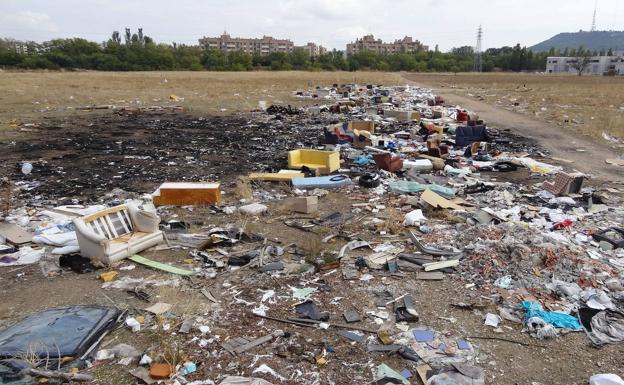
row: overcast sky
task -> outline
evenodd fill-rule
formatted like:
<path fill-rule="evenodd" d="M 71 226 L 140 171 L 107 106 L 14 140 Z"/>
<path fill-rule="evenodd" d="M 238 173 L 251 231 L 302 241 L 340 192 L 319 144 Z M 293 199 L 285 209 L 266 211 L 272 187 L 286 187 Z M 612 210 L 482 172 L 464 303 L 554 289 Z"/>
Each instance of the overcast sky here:
<path fill-rule="evenodd" d="M 10 37 L 22 40 L 42 41 L 57 37 L 81 37 L 99 42 L 107 40 L 113 30 L 123 31 L 126 26 L 131 28 L 144 27 L 144 33 L 159 42 L 196 44 L 199 37 L 220 35 L 224 30 L 236 37 L 258 37 L 265 35 L 292 39 L 298 46 L 312 40 L 329 48 L 345 49 L 345 45 L 357 37 L 371 33 L 384 40 L 393 40 L 407 35 L 419 40 L 433 48 L 437 43 L 442 51 L 461 45 L 475 46 L 477 28 L 481 23 L 484 31 L 483 48 L 520 44 L 530 46 L 540 42 L 560 32 L 573 32 L 590 29 L 595 0 L 315 0 L 51 0 L 0 0 L 0 37 Z M 597 29 L 624 30 L 624 0 L 598 0 Z"/>

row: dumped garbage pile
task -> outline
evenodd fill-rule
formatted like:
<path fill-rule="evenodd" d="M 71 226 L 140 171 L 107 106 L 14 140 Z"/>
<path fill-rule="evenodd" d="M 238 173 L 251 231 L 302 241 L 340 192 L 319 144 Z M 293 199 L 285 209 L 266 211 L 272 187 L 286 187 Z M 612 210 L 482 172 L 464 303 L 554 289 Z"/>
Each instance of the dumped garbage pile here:
<path fill-rule="evenodd" d="M 40 143 L 15 143 L 11 157 L 29 150 L 30 162 L 13 163 L 4 185 L 3 221 L 0 225 L 0 272 L 37 266 L 31 273 L 48 280 L 97 280 L 96 299 L 106 298 L 107 306 L 53 308 L 14 320 L 0 332 L 0 355 L 10 361 L 0 364 L 1 380 L 89 381 L 115 370 L 119 383 L 232 384 L 517 384 L 504 366 L 510 357 L 494 357 L 491 341 L 525 350 L 522 355 L 555 355 L 568 333 L 584 333 L 587 343 L 597 347 L 624 343 L 624 214 L 621 184 L 595 185 L 589 176 L 549 158 L 536 142 L 490 127 L 472 112 L 450 105 L 428 90 L 407 86 L 397 87 L 338 85 L 294 92 L 294 97 L 322 103 L 301 110 L 278 105 L 236 117 L 194 119 L 184 115 L 132 113 L 95 118 L 112 129 L 105 132 L 82 129 L 72 140 L 52 138 Z M 56 315 L 66 320 L 41 337 L 41 329 L 28 326 Z M 622 381 L 615 373 L 593 375 L 593 383 Z M 566 382 L 588 382 L 588 367 L 569 368 L 581 377 Z M 530 372 L 543 383 L 549 374 L 545 369 Z M 82 330 L 68 341 L 62 338 L 70 330 Z M 476 317 L 477 331 L 468 326 Z"/>

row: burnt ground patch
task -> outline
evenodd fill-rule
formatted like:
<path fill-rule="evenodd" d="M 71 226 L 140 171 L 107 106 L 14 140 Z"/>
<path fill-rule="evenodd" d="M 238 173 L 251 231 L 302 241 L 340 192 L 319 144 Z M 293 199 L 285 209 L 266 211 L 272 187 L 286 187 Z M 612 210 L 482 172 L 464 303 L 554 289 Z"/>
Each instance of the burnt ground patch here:
<path fill-rule="evenodd" d="M 286 151 L 301 146 L 314 146 L 320 143 L 324 124 L 318 120 L 302 122 L 283 117 L 254 116 L 250 115 L 195 117 L 181 113 L 152 113 L 143 112 L 92 116 L 77 116 L 60 119 L 42 121 L 36 131 L 23 138 L 2 145 L 0 174 L 17 183 L 25 182 L 22 198 L 29 200 L 39 195 L 48 199 L 71 198 L 89 200 L 115 188 L 133 192 L 151 192 L 163 181 L 219 181 L 226 184 L 234 180 L 233 176 L 252 171 L 275 171 L 286 166 Z M 21 163 L 26 161 L 33 163 L 33 172 L 28 175 L 21 174 Z"/>

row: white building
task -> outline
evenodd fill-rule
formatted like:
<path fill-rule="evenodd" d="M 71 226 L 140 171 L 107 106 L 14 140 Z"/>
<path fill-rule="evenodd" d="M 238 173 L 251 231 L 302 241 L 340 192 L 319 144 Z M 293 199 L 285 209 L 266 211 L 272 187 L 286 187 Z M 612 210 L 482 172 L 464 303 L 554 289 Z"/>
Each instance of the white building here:
<path fill-rule="evenodd" d="M 619 54 L 621 52 L 617 52 L 618 56 L 595 56 L 590 58 L 590 62 L 586 67 L 583 73 L 593 75 L 613 74 L 620 75 L 624 75 L 624 55 Z M 578 71 L 575 67 L 575 64 L 581 59 L 574 57 L 548 57 L 547 60 L 546 73 L 578 73 Z"/>

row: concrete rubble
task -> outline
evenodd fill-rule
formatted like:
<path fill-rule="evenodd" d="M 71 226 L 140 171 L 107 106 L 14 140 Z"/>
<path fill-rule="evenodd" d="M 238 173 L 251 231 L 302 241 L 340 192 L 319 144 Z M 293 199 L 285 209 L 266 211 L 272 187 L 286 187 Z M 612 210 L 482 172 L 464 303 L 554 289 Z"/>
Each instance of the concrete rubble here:
<path fill-rule="evenodd" d="M 478 347 L 485 339 L 504 334 L 527 345 L 568 338 L 567 333 L 586 333 L 588 342 L 596 346 L 624 343 L 624 213 L 622 180 L 605 186 L 549 158 L 538 143 L 488 125 L 472 112 L 448 105 L 429 90 L 410 86 L 348 85 L 295 91 L 293 96 L 317 104 L 303 108 L 277 105 L 232 118 L 198 119 L 180 117 L 188 129 L 180 134 L 184 140 L 173 141 L 175 112 L 124 112 L 97 118 L 120 125 L 125 117 L 154 131 L 162 147 L 146 151 L 135 142 L 105 147 L 109 162 L 86 175 L 67 166 L 68 158 L 19 164 L 2 183 L 10 190 L 0 229 L 0 269 L 4 280 L 30 266 L 39 266 L 37 274 L 53 281 L 83 274 L 101 278 L 100 298 L 115 297 L 98 303 L 125 309 L 118 328 L 110 330 L 60 371 L 88 371 L 107 364 L 141 382 L 175 384 L 324 384 L 369 383 L 481 384 L 497 382 L 487 363 L 494 359 Z M 128 202 L 158 214 L 164 242 L 146 250 L 135 250 L 146 259 L 126 259 L 107 267 L 81 256 L 74 221 Z M 467 335 L 456 318 L 422 312 L 419 307 L 424 295 L 416 289 L 415 281 L 434 286 L 450 279 L 465 290 L 451 307 L 481 320 L 482 336 Z M 221 201 L 211 205 L 153 206 L 151 193 L 160 183 L 176 180 L 221 182 Z M 326 176 L 312 163 L 287 173 L 288 151 L 307 148 L 339 155 L 339 168 Z M 66 146 L 82 147 L 81 142 L 100 143 L 94 132 L 67 140 Z M 20 143 L 15 146 L 25 152 L 41 145 Z M 227 127 L 227 133 L 206 131 L 215 124 Z M 446 322 L 444 330 L 433 328 L 434 320 Z M 0 353 L 7 342 L 0 337 Z"/>

